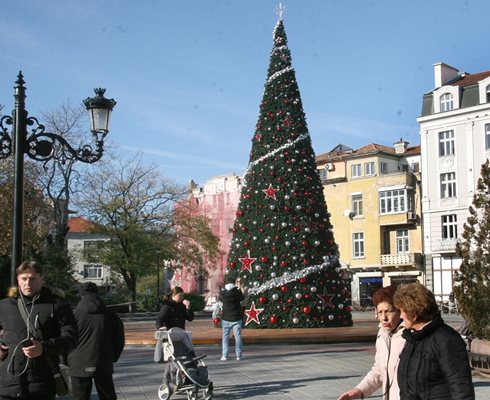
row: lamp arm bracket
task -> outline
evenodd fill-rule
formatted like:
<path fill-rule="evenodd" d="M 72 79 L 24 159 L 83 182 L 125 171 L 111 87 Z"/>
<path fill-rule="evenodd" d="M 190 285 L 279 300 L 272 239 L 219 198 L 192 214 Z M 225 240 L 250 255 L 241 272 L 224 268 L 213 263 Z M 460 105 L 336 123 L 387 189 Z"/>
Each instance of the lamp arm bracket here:
<path fill-rule="evenodd" d="M 0 158 L 5 158 L 9 157 L 12 153 L 12 138 L 9 134 L 9 129 L 5 125 L 13 125 L 13 119 L 10 115 L 5 115 L 1 117 L 0 122 L 1 137 L 0 138 Z"/>
<path fill-rule="evenodd" d="M 26 140 L 25 149 L 25 153 L 32 159 L 46 162 L 52 159 L 58 160 L 64 164 L 67 160 L 75 160 L 87 163 L 93 163 L 97 161 L 102 157 L 103 151 L 103 140 L 96 140 L 95 146 L 87 144 L 77 148 L 72 147 L 63 136 L 45 131 L 45 127 L 37 121 L 35 117 L 30 117 L 27 121 L 29 126 L 34 126 Z"/>

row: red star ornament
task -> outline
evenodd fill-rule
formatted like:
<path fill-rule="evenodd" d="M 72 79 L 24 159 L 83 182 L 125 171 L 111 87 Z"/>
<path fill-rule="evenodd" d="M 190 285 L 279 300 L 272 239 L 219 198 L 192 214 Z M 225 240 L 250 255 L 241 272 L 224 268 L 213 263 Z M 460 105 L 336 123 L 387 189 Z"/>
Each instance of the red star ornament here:
<path fill-rule="evenodd" d="M 242 264 L 242 271 L 246 270 L 246 269 L 252 272 L 251 266 L 254 261 L 256 261 L 256 258 L 251 258 L 250 255 L 250 251 L 247 251 L 247 256 L 243 258 L 239 258 L 239 260 Z"/>
<path fill-rule="evenodd" d="M 267 200 L 267 198 L 271 198 L 277 201 L 276 194 L 279 190 L 280 189 L 274 189 L 272 186 L 272 184 L 269 184 L 269 187 L 266 189 L 261 190 L 265 193 L 266 197 Z"/>
<path fill-rule="evenodd" d="M 323 302 L 322 311 L 327 305 L 331 308 L 335 308 L 335 306 L 332 302 L 333 295 L 329 295 L 328 293 L 323 293 L 325 294 L 319 294 L 317 295 L 321 300 Z"/>
<path fill-rule="evenodd" d="M 247 319 L 245 325 L 246 327 L 250 322 L 254 321 L 259 324 L 260 324 L 260 322 L 258 318 L 259 314 L 263 313 L 264 308 L 257 309 L 255 308 L 255 304 L 256 303 L 252 302 L 250 309 L 244 311 L 247 316 Z"/>

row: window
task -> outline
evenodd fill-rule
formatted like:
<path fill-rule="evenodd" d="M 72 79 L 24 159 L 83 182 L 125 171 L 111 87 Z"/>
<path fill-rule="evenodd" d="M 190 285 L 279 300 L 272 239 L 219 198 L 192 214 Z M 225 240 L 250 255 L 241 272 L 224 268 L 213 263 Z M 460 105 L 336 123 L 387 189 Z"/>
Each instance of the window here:
<path fill-rule="evenodd" d="M 453 109 L 453 95 L 450 93 L 444 93 L 440 98 L 440 111 L 442 112 L 449 111 Z"/>
<path fill-rule="evenodd" d="M 379 193 L 380 199 L 380 214 L 387 214 L 405 212 L 407 211 L 407 194 L 405 189 L 397 189 L 393 190 L 383 191 Z"/>
<path fill-rule="evenodd" d="M 486 101 L 487 103 L 490 102 L 490 86 L 489 84 L 486 88 Z"/>
<path fill-rule="evenodd" d="M 397 254 L 401 254 L 410 252 L 409 251 L 409 241 L 408 230 L 397 230 L 396 233 L 396 242 Z"/>
<path fill-rule="evenodd" d="M 353 233 L 353 257 L 355 258 L 364 257 L 364 235 L 361 231 L 357 233 Z"/>
<path fill-rule="evenodd" d="M 351 166 L 351 175 L 353 178 L 358 177 L 360 177 L 362 174 L 362 168 L 361 164 L 354 164 L 352 165 Z"/>
<path fill-rule="evenodd" d="M 449 198 L 456 197 L 456 181 L 455 172 L 449 172 L 451 173 L 447 173 L 441 174 L 440 178 L 441 186 L 441 198 Z"/>
<path fill-rule="evenodd" d="M 486 124 L 485 127 L 485 139 L 486 149 L 490 149 L 490 124 Z"/>
<path fill-rule="evenodd" d="M 84 265 L 84 269 L 83 274 L 84 278 L 94 279 L 98 278 L 102 278 L 102 266 L 100 265 Z"/>
<path fill-rule="evenodd" d="M 388 163 L 384 162 L 381 162 L 380 165 L 380 174 L 387 174 L 388 172 Z"/>
<path fill-rule="evenodd" d="M 450 156 L 455 154 L 454 131 L 445 131 L 439 133 L 439 156 Z"/>
<path fill-rule="evenodd" d="M 363 213 L 362 194 L 353 194 L 352 197 L 352 207 L 351 209 L 354 215 L 354 216 L 358 216 L 363 215 Z"/>
<path fill-rule="evenodd" d="M 369 162 L 364 164 L 365 174 L 366 176 L 373 175 L 375 174 L 374 167 L 375 167 L 375 163 L 373 162 Z"/>
<path fill-rule="evenodd" d="M 318 170 L 320 178 L 320 180 L 323 184 L 328 178 L 328 172 L 326 167 L 325 167 Z"/>
<path fill-rule="evenodd" d="M 450 215 L 446 215 L 442 216 L 442 239 L 448 240 L 449 239 L 456 239 L 457 237 L 457 217 L 454 213 Z"/>
<path fill-rule="evenodd" d="M 94 251 L 98 249 L 98 243 L 100 241 L 94 240 L 85 240 L 83 243 L 84 247 L 84 251 Z"/>

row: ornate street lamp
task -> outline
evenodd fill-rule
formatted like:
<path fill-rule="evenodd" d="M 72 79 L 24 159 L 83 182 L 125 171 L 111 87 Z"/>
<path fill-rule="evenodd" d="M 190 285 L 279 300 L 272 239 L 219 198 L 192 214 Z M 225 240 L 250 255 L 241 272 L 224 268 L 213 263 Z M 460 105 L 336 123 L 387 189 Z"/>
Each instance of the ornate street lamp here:
<path fill-rule="evenodd" d="M 60 160 L 62 162 L 74 159 L 86 163 L 94 163 L 102 157 L 103 151 L 104 139 L 107 134 L 110 115 L 116 103 L 113 99 L 104 98 L 105 89 L 95 89 L 96 97 L 84 99 L 84 103 L 89 113 L 91 130 L 95 141 L 95 145 L 84 145 L 77 149 L 71 146 L 63 136 L 45 131 L 45 127 L 34 117 L 29 117 L 25 107 L 26 90 L 22 72 L 19 72 L 14 89 L 15 107 L 11 116 L 7 115 L 2 116 L 0 120 L 0 158 L 6 158 L 14 154 L 14 190 L 12 240 L 12 259 L 10 275 L 11 285 L 15 285 L 15 270 L 22 261 L 23 227 L 24 211 L 23 197 L 24 193 L 24 154 L 32 159 L 46 162 L 52 159 Z M 10 134 L 8 126 L 12 126 Z"/>

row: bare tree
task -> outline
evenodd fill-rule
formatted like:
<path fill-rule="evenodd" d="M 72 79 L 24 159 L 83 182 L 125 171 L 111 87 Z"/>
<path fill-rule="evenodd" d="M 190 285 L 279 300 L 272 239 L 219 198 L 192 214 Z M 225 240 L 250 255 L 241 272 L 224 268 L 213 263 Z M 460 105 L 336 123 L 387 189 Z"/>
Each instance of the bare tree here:
<path fill-rule="evenodd" d="M 79 209 L 95 225 L 94 232 L 106 234 L 112 240 L 100 244 L 94 253 L 85 256 L 95 258 L 121 276 L 131 293 L 132 301 L 136 301 L 136 285 L 138 277 L 154 272 L 155 251 L 159 249 L 169 257 L 173 252 L 173 203 L 184 195 L 185 189 L 178 186 L 161 176 L 155 165 L 145 166 L 140 155 L 128 161 L 113 161 L 104 163 L 95 171 L 86 175 L 84 191 L 77 196 Z"/>
<path fill-rule="evenodd" d="M 79 183 L 80 173 L 77 167 L 82 168 L 81 164 L 74 159 L 57 159 L 55 158 L 44 164 L 45 173 L 42 182 L 45 191 L 53 206 L 53 220 L 55 224 L 55 228 L 53 234 L 53 241 L 63 248 L 66 248 L 66 239 L 71 195 L 76 191 Z M 87 121 L 86 111 L 82 105 L 75 107 L 71 106 L 68 101 L 55 109 L 41 113 L 48 131 L 55 133 L 63 137 L 72 143 L 81 144 Z"/>

